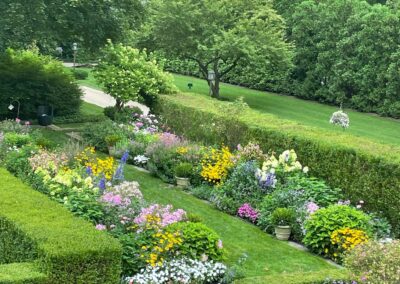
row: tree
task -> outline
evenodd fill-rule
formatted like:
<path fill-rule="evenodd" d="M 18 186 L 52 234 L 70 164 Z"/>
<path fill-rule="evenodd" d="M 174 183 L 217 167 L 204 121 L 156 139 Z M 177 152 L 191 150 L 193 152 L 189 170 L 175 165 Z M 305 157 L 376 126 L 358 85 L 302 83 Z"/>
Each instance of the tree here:
<path fill-rule="evenodd" d="M 142 102 L 153 102 L 156 96 L 161 93 L 166 94 L 174 92 L 175 87 L 172 83 L 172 78 L 167 74 L 163 72 L 161 67 L 157 65 L 157 62 L 149 57 L 145 51 L 141 52 L 137 49 L 119 44 L 114 45 L 110 40 L 103 51 L 103 56 L 100 61 L 94 72 L 95 77 L 103 87 L 104 91 L 116 99 L 116 106 L 119 110 L 130 100 Z"/>
<path fill-rule="evenodd" d="M 240 64 L 253 61 L 259 61 L 272 65 L 284 62 L 289 66 L 291 55 L 290 46 L 284 41 L 284 26 L 282 18 L 273 10 L 269 1 L 259 0 L 251 0 L 247 1 L 237 0 L 154 0 L 149 5 L 149 18 L 141 31 L 142 35 L 138 42 L 139 46 L 163 50 L 164 52 L 182 59 L 188 59 L 197 63 L 202 75 L 207 81 L 215 98 L 219 97 L 219 85 L 222 78 Z M 215 81 L 208 80 L 208 73 L 212 69 L 215 73 Z"/>
<path fill-rule="evenodd" d="M 0 6 L 0 51 L 9 47 L 18 48 L 26 48 L 34 43 L 38 46 L 41 52 L 50 53 L 58 46 L 63 46 L 66 50 L 70 49 L 73 42 L 77 42 L 80 47 L 92 53 L 103 47 L 107 39 L 111 39 L 116 42 L 125 41 L 128 36 L 127 31 L 134 29 L 142 22 L 143 3 L 139 0 L 120 0 L 116 1 L 104 0 L 22 0 L 1 0 Z"/>

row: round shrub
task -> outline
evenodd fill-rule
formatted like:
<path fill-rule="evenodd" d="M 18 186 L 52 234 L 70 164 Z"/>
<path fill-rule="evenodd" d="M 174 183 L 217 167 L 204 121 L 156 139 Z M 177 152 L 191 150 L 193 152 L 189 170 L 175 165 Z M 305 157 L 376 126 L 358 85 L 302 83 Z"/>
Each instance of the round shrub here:
<path fill-rule="evenodd" d="M 331 239 L 332 233 L 337 230 L 347 228 L 361 230 L 365 232 L 369 237 L 372 233 L 372 228 L 370 222 L 370 217 L 361 211 L 349 206 L 343 205 L 333 205 L 326 208 L 321 209 L 312 214 L 310 219 L 305 224 L 306 235 L 303 240 L 304 244 L 312 251 L 318 254 L 333 257 L 333 254 L 336 253 L 335 246 L 332 244 Z"/>
<path fill-rule="evenodd" d="M 117 126 L 110 120 L 106 120 L 101 122 L 93 124 L 88 124 L 84 127 L 81 135 L 86 143 L 91 146 L 95 147 L 99 151 L 103 151 L 103 152 L 107 151 L 106 137 L 111 136 L 117 136 L 122 139 L 125 135 L 122 129 Z"/>
<path fill-rule="evenodd" d="M 20 103 L 20 118 L 36 118 L 38 105 L 53 106 L 55 115 L 68 115 L 78 113 L 81 101 L 80 99 L 82 94 L 71 73 L 65 70 L 60 62 L 39 54 L 33 51 L 14 51 L 10 49 L 0 55 L 0 120 L 9 117 L 15 118 L 17 115 L 17 102 L 12 103 L 16 106 L 11 112 L 8 107 L 12 100 L 18 100 Z"/>
<path fill-rule="evenodd" d="M 361 283 L 400 283 L 400 240 L 396 240 L 388 243 L 381 243 L 373 241 L 357 246 L 350 252 L 346 255 L 344 262 L 346 267 L 353 273 L 353 277 Z"/>
<path fill-rule="evenodd" d="M 170 232 L 180 232 L 183 241 L 178 250 L 179 250 L 181 256 L 186 256 L 192 258 L 199 259 L 206 255 L 209 260 L 219 261 L 223 258 L 223 254 L 222 243 L 215 231 L 209 228 L 205 225 L 201 223 L 185 222 L 178 222 L 167 227 Z"/>
<path fill-rule="evenodd" d="M 185 178 L 189 178 L 191 175 L 193 168 L 192 164 L 185 162 L 184 163 L 180 163 L 174 167 L 174 172 L 176 176 L 176 177 Z"/>
<path fill-rule="evenodd" d="M 292 210 L 288 208 L 278 208 L 274 210 L 271 215 L 271 223 L 275 226 L 291 226 L 295 221 L 295 212 Z"/>
<path fill-rule="evenodd" d="M 74 75 L 75 79 L 80 80 L 84 80 L 88 78 L 89 74 L 89 72 L 85 70 L 79 69 L 73 69 L 72 74 Z"/>
<path fill-rule="evenodd" d="M 242 204 L 245 203 L 249 203 L 253 205 L 256 205 L 261 202 L 262 198 L 265 194 L 259 185 L 255 175 L 258 165 L 254 160 L 249 162 L 241 163 L 235 168 L 230 176 L 229 176 L 227 181 L 222 185 L 218 191 L 228 197 Z"/>

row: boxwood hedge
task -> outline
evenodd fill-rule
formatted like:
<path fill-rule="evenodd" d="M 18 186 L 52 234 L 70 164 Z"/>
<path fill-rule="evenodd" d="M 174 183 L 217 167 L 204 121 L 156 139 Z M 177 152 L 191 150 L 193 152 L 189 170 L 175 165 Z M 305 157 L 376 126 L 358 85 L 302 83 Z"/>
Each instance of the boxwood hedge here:
<path fill-rule="evenodd" d="M 40 193 L 33 190 L 14 177 L 4 169 L 0 168 L 0 233 L 0 246 L 4 251 L 0 250 L 0 259 L 4 258 L 7 253 L 13 251 L 11 255 L 5 258 L 8 264 L 0 265 L 0 283 L 119 283 L 122 253 L 120 245 L 117 241 L 103 232 L 97 231 L 90 223 L 75 217 L 61 205 L 52 201 Z M 26 275 L 32 275 L 29 279 L 21 279 L 22 271 L 31 271 Z M 9 262 L 25 262 L 14 264 Z"/>
<path fill-rule="evenodd" d="M 343 189 L 347 198 L 355 202 L 361 200 L 365 201 L 365 209 L 384 213 L 391 223 L 396 234 L 400 234 L 400 147 L 377 143 L 367 139 L 344 133 L 331 132 L 317 128 L 305 126 L 292 121 L 283 120 L 271 115 L 248 109 L 242 111 L 240 117 L 235 118 L 226 113 L 221 113 L 226 103 L 202 96 L 191 94 L 178 94 L 160 97 L 157 111 L 162 115 L 168 126 L 177 133 L 190 139 L 210 144 L 226 143 L 231 146 L 250 141 L 257 141 L 265 151 L 271 150 L 278 152 L 288 149 L 295 149 L 302 163 L 310 167 L 311 174 L 327 181 L 332 186 L 339 187 Z M 222 134 L 211 130 L 216 123 L 223 130 Z"/>

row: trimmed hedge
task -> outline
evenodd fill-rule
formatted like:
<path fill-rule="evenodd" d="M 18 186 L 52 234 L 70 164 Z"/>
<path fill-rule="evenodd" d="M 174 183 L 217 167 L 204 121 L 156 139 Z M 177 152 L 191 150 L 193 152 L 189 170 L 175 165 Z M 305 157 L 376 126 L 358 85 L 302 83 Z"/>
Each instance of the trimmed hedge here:
<path fill-rule="evenodd" d="M 48 277 L 44 274 L 39 272 L 35 263 L 28 263 L 22 262 L 24 263 L 15 263 L 3 265 L 0 265 L 0 284 L 39 284 L 48 283 Z"/>
<path fill-rule="evenodd" d="M 390 221 L 396 234 L 400 235 L 400 147 L 377 143 L 367 139 L 344 133 L 331 132 L 317 128 L 305 126 L 295 122 L 280 119 L 274 116 L 249 109 L 243 111 L 241 117 L 235 120 L 225 114 L 218 113 L 220 106 L 224 106 L 225 102 L 216 101 L 206 97 L 192 94 L 179 94 L 175 95 L 161 96 L 157 111 L 162 115 L 168 125 L 177 133 L 190 139 L 210 144 L 226 143 L 231 147 L 240 143 L 244 144 L 250 141 L 257 141 L 265 152 L 271 150 L 278 152 L 294 148 L 302 163 L 310 167 L 312 175 L 326 180 L 329 185 L 342 188 L 347 198 L 355 202 L 361 200 L 365 201 L 365 209 L 377 212 L 382 211 Z M 210 131 L 216 121 L 223 126 L 223 134 Z"/>
<path fill-rule="evenodd" d="M 119 242 L 105 233 L 95 230 L 94 226 L 87 222 L 75 217 L 61 205 L 52 201 L 42 194 L 31 189 L 5 170 L 0 168 L 0 177 L 2 181 L 0 185 L 0 220 L 7 220 L 0 223 L 0 231 L 8 238 L 2 245 L 9 246 L 8 250 L 22 251 L 28 246 L 32 249 L 38 269 L 47 276 L 47 283 L 119 283 L 120 278 L 122 251 Z M 3 282 L 7 277 L 0 274 L 0 283 L 23 283 L 18 280 Z M 24 256 L 15 255 L 16 260 L 21 260 L 25 258 L 32 259 L 29 253 Z M 13 242 L 9 241 L 13 235 L 17 238 L 25 240 L 22 242 Z"/>

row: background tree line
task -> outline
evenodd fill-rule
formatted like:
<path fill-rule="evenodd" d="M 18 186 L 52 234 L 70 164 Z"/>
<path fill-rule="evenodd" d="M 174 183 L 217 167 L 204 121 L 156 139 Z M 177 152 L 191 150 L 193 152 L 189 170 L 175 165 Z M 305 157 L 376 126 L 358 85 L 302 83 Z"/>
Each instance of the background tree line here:
<path fill-rule="evenodd" d="M 290 94 L 303 98 L 352 108 L 366 112 L 374 112 L 384 115 L 400 118 L 400 31 L 399 27 L 400 13 L 398 0 L 386 1 L 342 0 L 273 0 L 273 7 L 286 21 L 286 39 L 292 46 L 293 55 L 292 65 L 266 60 L 256 60 L 238 63 L 240 64 L 222 79 L 227 82 L 258 89 Z M 189 60 L 184 60 L 170 53 L 164 53 L 166 68 L 171 71 L 198 76 L 204 76 L 198 69 L 197 65 Z"/>
<path fill-rule="evenodd" d="M 85 54 L 94 59 L 109 38 L 115 43 L 123 43 L 152 51 L 165 61 L 165 68 L 174 72 L 199 76 L 205 78 L 208 70 L 216 71 L 216 82 L 223 81 L 258 89 L 294 95 L 303 98 L 348 107 L 367 112 L 374 112 L 388 116 L 400 118 L 400 0 L 394 0 L 262 0 L 236 1 L 153 0 L 149 1 L 133 0 L 2 0 L 0 6 L 0 51 L 7 48 L 24 49 L 34 46 L 38 47 L 41 53 L 55 54 L 55 47 L 62 46 L 67 55 L 71 55 L 72 42 L 77 42 L 80 49 L 80 58 Z M 216 83 L 212 88 L 214 97 L 219 96 L 219 87 Z"/>

